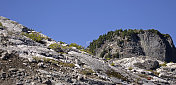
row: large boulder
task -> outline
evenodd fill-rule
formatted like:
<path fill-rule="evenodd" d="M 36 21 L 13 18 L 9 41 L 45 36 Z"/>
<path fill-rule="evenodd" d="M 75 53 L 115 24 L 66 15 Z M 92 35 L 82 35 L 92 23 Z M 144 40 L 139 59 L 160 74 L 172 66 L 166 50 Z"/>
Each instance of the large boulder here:
<path fill-rule="evenodd" d="M 136 63 L 133 65 L 142 69 L 150 70 L 154 70 L 158 68 L 159 68 L 159 63 L 160 62 L 151 60 L 147 60 L 143 63 Z"/>

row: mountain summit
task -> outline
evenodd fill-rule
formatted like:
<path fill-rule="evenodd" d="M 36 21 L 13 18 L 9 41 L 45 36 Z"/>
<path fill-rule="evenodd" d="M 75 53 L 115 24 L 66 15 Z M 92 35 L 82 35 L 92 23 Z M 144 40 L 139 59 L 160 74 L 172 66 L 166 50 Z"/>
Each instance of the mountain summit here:
<path fill-rule="evenodd" d="M 113 31 L 109 32 L 105 35 L 100 36 L 98 40 L 93 41 L 87 49 L 75 43 L 68 44 L 63 42 L 58 42 L 41 33 L 24 26 L 16 22 L 11 20 L 4 17 L 0 17 L 0 81 L 0 85 L 114 85 L 118 84 L 125 85 L 153 85 L 176 84 L 176 63 L 172 63 L 175 61 L 175 48 L 172 40 L 170 36 L 166 34 L 162 34 L 155 30 L 121 30 Z"/>
<path fill-rule="evenodd" d="M 105 57 L 109 55 L 111 55 L 110 57 L 114 55 L 114 56 L 118 55 L 119 58 L 135 57 L 142 56 L 149 56 L 150 58 L 168 62 L 175 62 L 176 60 L 176 50 L 174 45 L 172 39 L 169 34 L 162 34 L 158 31 L 153 29 L 145 30 L 136 30 L 128 29 L 130 30 L 125 30 L 119 29 L 121 30 L 111 31 L 104 35 L 101 35 L 98 39 L 93 41 L 90 45 L 89 47 L 90 49 L 96 56 Z"/>

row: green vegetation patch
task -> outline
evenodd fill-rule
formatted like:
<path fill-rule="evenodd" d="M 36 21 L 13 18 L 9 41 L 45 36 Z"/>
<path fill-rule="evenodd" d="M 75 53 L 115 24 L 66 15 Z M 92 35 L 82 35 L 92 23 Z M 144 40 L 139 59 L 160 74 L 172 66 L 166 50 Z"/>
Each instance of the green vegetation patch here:
<path fill-rule="evenodd" d="M 123 81 L 128 81 L 128 79 L 129 78 L 125 77 L 118 72 L 116 72 L 113 70 L 109 70 L 105 73 L 110 77 L 114 77 L 122 80 Z"/>
<path fill-rule="evenodd" d="M 20 23 L 13 21 L 11 21 L 11 22 L 11 23 L 16 25 Z"/>
<path fill-rule="evenodd" d="M 93 75 L 91 74 L 95 73 L 92 69 L 86 68 L 80 72 L 82 73 L 80 74 L 87 75 Z"/>
<path fill-rule="evenodd" d="M 65 42 L 59 41 L 61 45 L 62 44 L 67 44 Z"/>
<path fill-rule="evenodd" d="M 49 49 L 50 48 L 54 50 L 61 48 L 61 45 L 60 45 L 56 43 L 49 45 Z"/>
<path fill-rule="evenodd" d="M 81 51 L 88 52 L 86 53 L 92 54 L 92 52 L 90 52 L 89 48 L 85 48 L 82 46 L 75 43 L 72 43 L 68 46 L 71 47 L 75 47 Z"/>
<path fill-rule="evenodd" d="M 111 63 L 111 66 L 115 66 L 115 63 Z"/>
<path fill-rule="evenodd" d="M 3 26 L 1 22 L 0 21 L 0 26 Z"/>
<path fill-rule="evenodd" d="M 72 68 L 76 66 L 72 63 L 69 63 L 59 62 L 59 65 L 61 65 L 65 67 L 71 67 Z"/>
<path fill-rule="evenodd" d="M 37 56 L 33 56 L 32 58 L 37 62 L 43 61 L 42 60 L 42 58 Z"/>
<path fill-rule="evenodd" d="M 171 36 L 168 34 L 162 34 L 165 38 L 169 38 Z"/>
<path fill-rule="evenodd" d="M 83 51 L 92 55 L 92 51 L 91 53 L 90 51 L 87 47 L 86 49 L 81 49 L 81 51 Z"/>
<path fill-rule="evenodd" d="M 160 64 L 160 67 L 166 67 L 167 66 L 167 62 L 162 63 L 164 64 Z"/>
<path fill-rule="evenodd" d="M 147 30 L 152 33 L 153 33 L 157 34 L 160 33 L 158 30 L 152 29 Z"/>
<path fill-rule="evenodd" d="M 77 43 L 72 43 L 68 46 L 71 47 L 75 47 L 80 50 L 83 49 L 85 48 L 80 45 L 75 44 Z"/>
<path fill-rule="evenodd" d="M 37 32 L 33 33 L 35 32 L 29 34 L 27 33 L 22 32 L 24 33 L 21 34 L 29 38 L 30 38 L 35 41 L 41 43 L 41 42 L 43 39 L 47 39 L 47 37 L 45 37 L 41 36 L 41 34 Z"/>
<path fill-rule="evenodd" d="M 160 73 L 156 72 L 158 71 L 152 70 L 146 70 L 152 72 L 154 75 L 159 76 Z"/>
<path fill-rule="evenodd" d="M 133 67 L 129 67 L 128 70 L 133 70 Z"/>
<path fill-rule="evenodd" d="M 57 52 L 63 54 L 67 54 L 62 50 L 64 49 L 68 49 L 70 47 L 64 46 L 60 45 L 62 44 L 55 43 L 48 46 L 50 47 L 48 48 L 52 49 Z"/>

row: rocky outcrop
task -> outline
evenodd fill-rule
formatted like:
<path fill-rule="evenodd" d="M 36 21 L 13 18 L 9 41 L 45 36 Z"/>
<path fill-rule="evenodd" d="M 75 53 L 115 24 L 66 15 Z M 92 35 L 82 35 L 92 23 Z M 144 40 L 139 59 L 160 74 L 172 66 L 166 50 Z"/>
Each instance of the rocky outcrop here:
<path fill-rule="evenodd" d="M 173 43 L 172 38 L 167 34 L 161 34 L 159 31 L 151 29 L 152 30 L 133 30 L 129 29 L 131 30 L 118 30 L 109 32 L 106 34 L 99 37 L 99 39 L 95 40 L 90 44 L 89 48 L 92 49 L 96 56 L 104 57 L 105 58 L 110 56 L 107 55 L 110 55 L 112 57 L 118 54 L 117 58 L 137 57 L 140 56 L 149 56 L 151 59 L 165 61 L 167 62 L 174 61 L 175 63 L 176 59 L 176 52 L 175 47 Z M 103 53 L 103 56 L 102 55 Z"/>
<path fill-rule="evenodd" d="M 157 61 L 148 60 L 143 63 L 135 63 L 134 65 L 137 67 L 148 70 L 154 70 L 158 68 L 159 68 L 159 62 Z"/>
<path fill-rule="evenodd" d="M 145 33 L 143 34 L 138 34 L 140 41 L 141 48 L 143 48 L 143 52 L 145 53 L 145 56 L 150 56 L 152 58 L 168 62 L 173 61 L 175 61 L 176 59 L 176 52 L 175 47 L 173 43 L 172 39 L 169 35 L 167 36 L 159 33 L 159 31 L 156 35 L 156 33 L 153 33 L 149 31 L 145 31 Z"/>

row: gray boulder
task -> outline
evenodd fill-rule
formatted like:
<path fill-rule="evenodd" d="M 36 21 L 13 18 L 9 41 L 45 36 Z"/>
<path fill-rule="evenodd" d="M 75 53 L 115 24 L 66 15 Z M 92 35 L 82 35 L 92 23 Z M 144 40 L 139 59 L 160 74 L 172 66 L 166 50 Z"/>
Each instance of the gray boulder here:
<path fill-rule="evenodd" d="M 159 68 L 159 63 L 160 62 L 151 60 L 147 60 L 143 63 L 136 63 L 133 65 L 142 69 L 150 70 L 154 70 L 158 68 Z"/>

